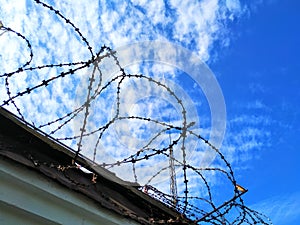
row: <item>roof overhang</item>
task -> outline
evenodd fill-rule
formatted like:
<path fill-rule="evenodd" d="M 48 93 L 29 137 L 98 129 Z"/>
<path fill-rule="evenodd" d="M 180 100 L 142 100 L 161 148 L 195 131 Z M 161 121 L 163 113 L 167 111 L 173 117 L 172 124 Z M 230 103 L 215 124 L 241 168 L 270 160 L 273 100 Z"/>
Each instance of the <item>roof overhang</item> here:
<path fill-rule="evenodd" d="M 75 158 L 77 163 L 86 170 L 83 170 L 73 164 L 73 160 L 76 152 L 20 119 L 11 113 L 0 107 L 0 148 L 1 164 L 10 167 L 9 165 L 22 166 L 28 170 L 26 175 L 19 175 L 18 181 L 26 186 L 30 181 L 30 173 L 35 172 L 47 179 L 51 179 L 51 183 L 55 182 L 55 185 L 59 185 L 66 188 L 70 191 L 88 198 L 93 202 L 103 209 L 108 210 L 123 218 L 128 218 L 142 224 L 149 224 L 155 221 L 176 221 L 176 218 L 181 217 L 179 213 L 160 202 L 152 198 L 138 189 L 139 185 L 135 183 L 126 182 L 115 176 L 115 174 L 103 168 L 81 155 Z M 6 177 L 13 176 L 18 173 L 11 170 L 6 172 L 2 171 L 1 177 Z M 52 196 L 55 192 L 47 194 L 48 187 L 43 185 L 38 188 L 45 191 L 45 194 Z M 29 189 L 33 190 L 38 187 L 33 186 Z M 181 221 L 192 222 L 183 218 Z M 95 183 L 95 176 L 97 178 Z"/>

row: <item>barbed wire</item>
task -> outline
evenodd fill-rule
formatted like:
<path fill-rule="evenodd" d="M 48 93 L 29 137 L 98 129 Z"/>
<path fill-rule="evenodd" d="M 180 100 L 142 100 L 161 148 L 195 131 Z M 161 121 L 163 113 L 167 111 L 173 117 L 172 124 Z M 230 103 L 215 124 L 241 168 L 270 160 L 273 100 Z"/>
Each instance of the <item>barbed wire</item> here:
<path fill-rule="evenodd" d="M 98 164 L 102 167 L 110 170 L 125 165 L 131 165 L 134 181 L 139 183 L 139 176 L 137 172 L 142 168 L 136 164 L 150 160 L 169 159 L 173 160 L 181 181 L 181 189 L 175 203 L 172 194 L 164 193 L 154 186 L 151 182 L 171 168 L 165 166 L 153 173 L 145 184 L 139 187 L 141 191 L 178 212 L 183 216 L 165 221 L 149 217 L 149 222 L 156 224 L 168 224 L 182 222 L 187 218 L 197 224 L 272 224 L 269 218 L 260 213 L 245 206 L 242 195 L 248 191 L 242 188 L 236 181 L 232 167 L 220 150 L 211 143 L 203 136 L 192 129 L 195 123 L 188 118 L 186 109 L 183 100 L 166 84 L 153 77 L 140 74 L 130 74 L 125 71 L 118 57 L 118 52 L 104 45 L 95 53 L 88 40 L 81 31 L 73 22 L 52 6 L 37 0 L 33 0 L 36 4 L 51 12 L 64 22 L 66 26 L 70 26 L 75 33 L 80 39 L 84 47 L 88 50 L 90 57 L 88 61 L 68 62 L 56 64 L 45 64 L 37 66 L 30 66 L 35 54 L 29 39 L 22 34 L 9 27 L 1 26 L 2 35 L 13 33 L 25 43 L 29 51 L 28 59 L 15 70 L 0 74 L 0 79 L 4 79 L 4 84 L 6 91 L 6 97 L 0 107 L 8 107 L 11 103 L 21 119 L 26 121 L 25 111 L 17 104 L 16 99 L 21 99 L 27 95 L 31 95 L 35 91 L 48 88 L 53 83 L 60 79 L 64 79 L 68 76 L 75 76 L 81 71 L 88 68 L 92 68 L 88 82 L 86 98 L 82 104 L 45 123 L 35 126 L 36 129 L 45 130 L 49 128 L 49 135 L 54 135 L 64 128 L 69 127 L 71 122 L 80 117 L 83 121 L 80 125 L 79 134 L 60 136 L 54 138 L 59 141 L 75 141 L 77 145 L 74 160 L 68 165 L 40 161 L 28 153 L 28 157 L 37 168 L 42 165 L 51 168 L 55 168 L 74 184 L 86 188 L 88 184 L 83 184 L 68 175 L 67 170 L 80 168 L 76 163 L 77 157 L 85 149 L 84 140 L 89 137 L 94 137 L 96 141 L 93 146 L 92 160 L 97 163 L 97 154 L 102 150 L 99 146 L 105 133 L 113 126 L 122 121 L 132 122 L 137 121 L 153 124 L 158 128 L 140 148 L 123 158 L 112 162 L 105 162 Z M 150 117 L 135 115 L 125 115 L 121 114 L 122 100 L 127 98 L 125 84 L 137 80 L 141 82 L 158 88 L 176 102 L 181 111 L 180 115 L 181 119 L 180 125 Z M 87 129 L 91 112 L 91 105 L 109 89 L 113 89 L 115 104 L 112 116 L 103 124 L 91 130 Z M 210 149 L 221 163 L 220 165 L 214 164 L 202 168 L 194 166 L 188 161 L 187 150 L 188 137 L 193 137 L 202 142 L 203 146 Z M 18 74 L 38 72 L 44 69 L 61 69 L 55 76 L 44 78 L 36 84 L 25 87 L 15 93 L 10 89 L 15 85 L 10 79 Z M 215 174 L 223 174 L 230 185 L 231 195 L 221 204 L 215 202 L 210 179 Z M 118 71 L 116 75 L 104 81 L 101 67 L 106 58 L 111 58 Z M 195 176 L 200 183 L 196 184 L 204 190 L 193 191 L 190 184 Z M 167 134 L 172 134 L 171 142 L 155 144 Z M 170 155 L 170 148 L 181 151 L 180 158 Z M 93 173 L 90 185 L 97 182 L 97 174 Z"/>

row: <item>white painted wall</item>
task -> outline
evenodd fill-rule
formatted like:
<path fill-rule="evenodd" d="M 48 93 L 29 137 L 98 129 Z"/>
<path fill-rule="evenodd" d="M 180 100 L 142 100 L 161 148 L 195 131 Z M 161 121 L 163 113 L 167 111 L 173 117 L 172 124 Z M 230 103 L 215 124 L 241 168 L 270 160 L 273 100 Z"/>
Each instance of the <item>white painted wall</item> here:
<path fill-rule="evenodd" d="M 68 224 L 73 225 L 114 225 L 118 224 L 123 225 L 135 225 L 138 224 L 115 213 L 102 208 L 90 199 L 63 186 L 58 184 L 35 171 L 27 168 L 10 160 L 6 161 L 0 156 L 0 224 L 3 225 L 17 224 L 28 225 Z"/>

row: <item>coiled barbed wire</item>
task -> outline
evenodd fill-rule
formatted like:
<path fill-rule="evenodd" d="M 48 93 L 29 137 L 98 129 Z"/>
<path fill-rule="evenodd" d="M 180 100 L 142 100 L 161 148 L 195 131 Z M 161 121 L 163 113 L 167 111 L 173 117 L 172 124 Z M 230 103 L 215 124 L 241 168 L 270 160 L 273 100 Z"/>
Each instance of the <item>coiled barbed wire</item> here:
<path fill-rule="evenodd" d="M 30 66 L 35 54 L 29 39 L 22 34 L 1 24 L 1 36 L 11 32 L 25 43 L 29 51 L 28 59 L 15 70 L 0 74 L 0 79 L 4 80 L 6 95 L 2 100 L 1 107 L 7 107 L 11 104 L 21 119 L 26 120 L 25 111 L 15 101 L 42 89 L 46 89 L 53 83 L 68 76 L 72 77 L 84 69 L 92 68 L 87 87 L 87 94 L 84 102 L 75 108 L 54 119 L 36 126 L 36 129 L 48 130 L 49 135 L 55 135 L 64 128 L 69 127 L 71 122 L 81 116 L 82 121 L 79 134 L 60 136 L 55 137 L 59 141 L 73 141 L 78 145 L 72 165 L 61 165 L 53 163 L 42 162 L 30 155 L 28 156 L 35 166 L 44 165 L 61 171 L 69 179 L 66 170 L 77 168 L 76 159 L 85 147 L 83 143 L 86 137 L 96 137 L 92 155 L 94 161 L 96 162 L 99 146 L 104 134 L 119 121 L 142 121 L 159 127 L 159 131 L 155 132 L 136 152 L 113 162 L 103 162 L 99 166 L 110 169 L 124 165 L 131 164 L 135 182 L 139 181 L 137 172 L 140 168 L 136 164 L 152 159 L 160 158 L 173 160 L 177 169 L 183 189 L 174 201 L 173 196 L 163 192 L 151 184 L 153 180 L 171 168 L 167 166 L 153 172 L 147 183 L 138 188 L 143 192 L 168 206 L 197 224 L 272 224 L 269 218 L 260 213 L 245 206 L 242 196 L 247 190 L 238 185 L 230 164 L 220 150 L 213 145 L 202 135 L 192 130 L 194 122 L 189 120 L 184 103 L 174 90 L 159 80 L 142 74 L 133 74 L 127 73 L 120 63 L 116 51 L 104 45 L 95 53 L 88 40 L 76 25 L 59 11 L 50 5 L 38 0 L 33 0 L 36 4 L 51 12 L 65 23 L 65 26 L 70 26 L 74 32 L 80 39 L 83 45 L 88 51 L 91 59 L 85 61 L 67 62 L 56 64 L 45 64 L 37 66 Z M 135 115 L 124 115 L 120 113 L 122 105 L 122 99 L 126 97 L 126 93 L 123 93 L 124 83 L 132 80 L 155 86 L 162 90 L 176 102 L 181 110 L 181 123 L 176 125 L 154 118 Z M 103 124 L 91 130 L 87 130 L 88 122 L 91 111 L 91 105 L 110 88 L 114 90 L 115 105 L 112 116 Z M 186 147 L 188 135 L 199 140 L 215 154 L 220 163 L 204 167 L 196 167 L 188 162 Z M 10 79 L 19 74 L 37 72 L 46 69 L 58 69 L 62 71 L 51 77 L 40 80 L 38 84 L 26 87 L 16 93 L 11 90 L 14 84 Z M 215 174 L 223 175 L 230 185 L 231 195 L 221 204 L 215 200 L 210 179 Z M 101 66 L 106 58 L 112 58 L 119 72 L 104 83 Z M 189 178 L 197 175 L 197 179 L 202 184 L 198 184 L 203 190 L 196 192 L 192 190 Z M 170 143 L 164 143 L 155 147 L 153 143 L 165 135 L 173 133 Z M 180 216 L 175 220 L 163 221 L 148 217 L 151 223 L 164 224 L 181 221 Z M 181 151 L 181 157 L 177 158 L 170 155 L 170 149 L 175 147 Z M 84 189 L 85 185 L 75 180 L 71 181 L 76 185 L 81 185 Z M 92 182 L 97 182 L 94 175 Z"/>

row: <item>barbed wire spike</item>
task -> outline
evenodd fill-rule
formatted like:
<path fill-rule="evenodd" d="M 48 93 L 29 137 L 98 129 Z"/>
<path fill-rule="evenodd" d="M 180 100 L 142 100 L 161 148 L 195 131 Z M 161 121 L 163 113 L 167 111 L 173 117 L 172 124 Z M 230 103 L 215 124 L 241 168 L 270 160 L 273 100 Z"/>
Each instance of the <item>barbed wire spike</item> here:
<path fill-rule="evenodd" d="M 39 0 L 33 0 L 37 5 L 50 12 L 71 29 L 73 33 L 80 41 L 83 48 L 89 52 L 89 59 L 75 62 L 63 62 L 52 64 L 32 65 L 32 61 L 39 57 L 32 51 L 32 44 L 28 38 L 11 28 L 7 27 L 0 21 L 1 36 L 10 32 L 22 41 L 29 51 L 26 61 L 22 63 L 16 60 L 19 64 L 17 69 L 0 74 L 6 95 L 1 101 L 0 106 L 16 111 L 22 121 L 31 121 L 35 128 L 43 131 L 54 137 L 57 141 L 68 142 L 77 147 L 76 153 L 69 165 L 61 165 L 56 162 L 45 162 L 30 155 L 28 157 L 35 167 L 45 166 L 56 169 L 75 185 L 86 188 L 97 183 L 97 174 L 93 173 L 89 184 L 83 184 L 68 175 L 68 170 L 79 169 L 77 158 L 85 149 L 91 152 L 94 164 L 112 171 L 123 168 L 129 165 L 134 181 L 138 184 L 143 166 L 163 161 L 168 165 L 162 167 L 149 176 L 148 182 L 137 188 L 149 196 L 159 201 L 178 212 L 179 217 L 162 220 L 157 220 L 149 214 L 149 221 L 155 224 L 182 223 L 187 219 L 196 224 L 206 223 L 227 225 L 232 224 L 272 224 L 271 220 L 262 214 L 247 207 L 242 197 L 248 190 L 237 183 L 232 166 L 221 151 L 197 131 L 197 122 L 188 117 L 188 110 L 183 99 L 170 87 L 154 76 L 139 74 L 130 74 L 122 67 L 117 51 L 105 45 L 101 46 L 98 52 L 94 51 L 88 39 L 78 27 L 58 9 Z M 90 72 L 85 89 L 86 93 L 84 100 L 73 108 L 66 108 L 67 104 L 61 103 L 64 110 L 54 113 L 50 119 L 46 116 L 42 118 L 42 122 L 28 116 L 29 114 L 20 102 L 29 97 L 29 99 L 45 90 L 53 92 L 52 86 L 67 79 L 78 79 L 86 69 Z M 180 121 L 172 122 L 170 118 L 168 122 L 155 116 L 124 113 L 125 101 L 127 97 L 126 86 L 135 82 L 140 82 L 151 87 L 155 87 L 176 102 Z M 100 146 L 110 131 L 124 121 L 130 124 L 138 123 L 156 126 L 157 130 L 149 135 L 142 145 L 132 152 L 126 152 L 126 156 L 115 147 L 114 143 L 110 143 L 121 157 L 111 161 L 99 162 L 99 151 L 105 151 Z M 189 138 L 196 138 L 216 156 L 219 162 L 205 167 L 196 167 L 189 161 L 188 142 Z M 222 203 L 215 201 L 214 188 L 211 181 L 211 176 L 221 176 L 225 178 L 231 191 Z M 105 119 L 91 123 L 93 116 L 93 111 L 101 99 L 112 99 L 111 115 L 102 115 Z M 30 83 L 26 86 L 18 87 L 13 81 L 16 75 L 35 75 L 44 70 L 48 70 L 49 76 L 42 77 L 35 83 Z M 159 190 L 154 181 L 165 173 L 169 175 L 169 193 L 165 193 Z M 103 68 L 108 58 L 116 68 L 117 74 L 104 80 Z M 72 128 L 71 121 L 76 125 L 76 131 L 69 132 Z M 202 190 L 195 190 L 194 179 Z M 79 82 L 79 86 L 85 84 Z"/>

